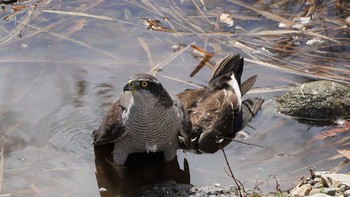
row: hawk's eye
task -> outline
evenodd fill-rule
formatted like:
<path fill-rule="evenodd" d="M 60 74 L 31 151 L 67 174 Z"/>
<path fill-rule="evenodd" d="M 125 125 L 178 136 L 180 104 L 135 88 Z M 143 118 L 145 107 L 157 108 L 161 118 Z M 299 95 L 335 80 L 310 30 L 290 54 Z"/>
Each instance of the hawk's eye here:
<path fill-rule="evenodd" d="M 142 87 L 145 88 L 148 86 L 148 82 L 144 81 L 142 81 L 141 84 Z"/>

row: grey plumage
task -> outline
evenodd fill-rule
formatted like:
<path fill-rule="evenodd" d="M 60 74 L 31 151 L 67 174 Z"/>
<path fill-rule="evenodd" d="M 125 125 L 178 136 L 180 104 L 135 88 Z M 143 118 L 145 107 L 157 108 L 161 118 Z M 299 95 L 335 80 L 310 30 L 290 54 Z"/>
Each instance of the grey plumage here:
<path fill-rule="evenodd" d="M 180 135 L 186 144 L 190 145 L 192 125 L 190 120 L 181 103 L 176 96 L 169 94 L 155 77 L 147 74 L 137 74 L 132 76 L 124 88 L 124 92 L 118 100 L 112 105 L 99 128 L 93 132 L 94 145 L 98 145 L 106 143 L 115 143 L 113 154 L 114 162 L 121 165 L 124 164 L 129 154 L 139 152 L 164 152 L 164 156 L 167 161 L 171 160 L 175 157 L 178 146 L 178 137 Z"/>

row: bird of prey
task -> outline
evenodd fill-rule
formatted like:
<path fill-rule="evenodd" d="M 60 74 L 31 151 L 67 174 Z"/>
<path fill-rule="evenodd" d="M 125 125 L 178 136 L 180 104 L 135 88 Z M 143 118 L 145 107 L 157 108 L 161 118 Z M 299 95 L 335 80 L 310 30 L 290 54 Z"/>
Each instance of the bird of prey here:
<path fill-rule="evenodd" d="M 113 103 L 103 120 L 99 128 L 92 132 L 93 141 L 93 145 L 99 145 L 107 143 L 114 143 L 113 159 L 116 164 L 124 165 L 129 154 L 141 152 L 163 152 L 166 161 L 174 160 L 178 146 L 179 135 L 186 145 L 191 145 L 191 138 L 192 124 L 180 100 L 175 96 L 167 92 L 159 81 L 154 76 L 147 74 L 136 74 L 131 76 L 124 88 L 124 92 L 117 101 Z"/>
<path fill-rule="evenodd" d="M 182 102 L 192 122 L 193 127 L 192 138 L 193 148 L 201 152 L 213 153 L 227 145 L 231 141 L 227 138 L 233 138 L 238 131 L 240 131 L 244 122 L 243 118 L 251 118 L 249 113 L 243 114 L 242 107 L 242 96 L 252 87 L 256 80 L 256 75 L 251 77 L 241 84 L 241 77 L 243 70 L 244 59 L 239 55 L 229 55 L 217 64 L 213 71 L 209 82 L 207 88 L 191 89 L 185 90 L 184 92 L 177 94 L 178 97 Z M 245 102 L 247 110 L 259 110 L 255 108 L 257 107 L 260 109 L 262 102 L 258 100 L 253 100 Z M 258 111 L 254 111 L 255 115 Z"/>

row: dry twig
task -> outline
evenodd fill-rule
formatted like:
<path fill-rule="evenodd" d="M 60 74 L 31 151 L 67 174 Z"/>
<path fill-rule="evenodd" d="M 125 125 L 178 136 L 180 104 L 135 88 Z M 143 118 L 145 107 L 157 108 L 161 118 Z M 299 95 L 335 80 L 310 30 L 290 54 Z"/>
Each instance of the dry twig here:
<path fill-rule="evenodd" d="M 235 177 L 228 161 L 226 154 L 223 147 L 222 149 L 221 147 L 222 153 L 223 151 L 224 158 L 229 170 L 230 174 L 230 175 L 233 179 L 237 187 L 238 193 L 239 191 L 239 196 L 242 197 L 244 196 L 245 192 L 244 185 L 237 179 Z"/>

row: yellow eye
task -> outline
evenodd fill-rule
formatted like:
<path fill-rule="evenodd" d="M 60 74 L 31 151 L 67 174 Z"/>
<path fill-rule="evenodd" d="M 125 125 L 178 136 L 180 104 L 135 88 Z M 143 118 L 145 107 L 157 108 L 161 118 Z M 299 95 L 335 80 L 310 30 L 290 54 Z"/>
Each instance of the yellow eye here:
<path fill-rule="evenodd" d="M 144 82 L 141 82 L 141 86 L 145 88 L 146 86 L 147 88 L 148 84 L 146 81 L 142 81 Z"/>

